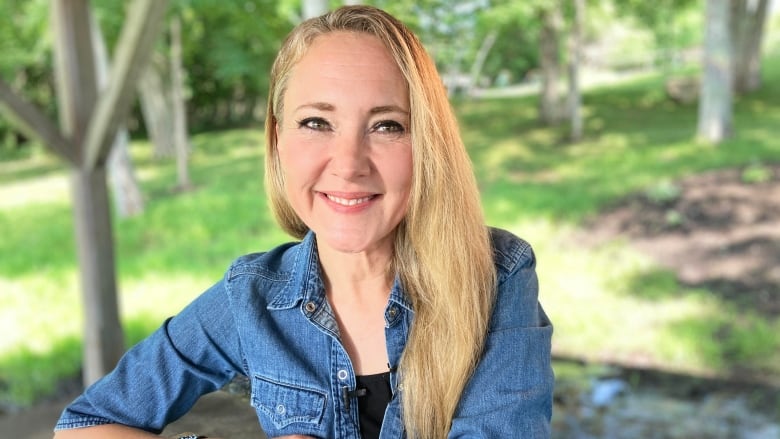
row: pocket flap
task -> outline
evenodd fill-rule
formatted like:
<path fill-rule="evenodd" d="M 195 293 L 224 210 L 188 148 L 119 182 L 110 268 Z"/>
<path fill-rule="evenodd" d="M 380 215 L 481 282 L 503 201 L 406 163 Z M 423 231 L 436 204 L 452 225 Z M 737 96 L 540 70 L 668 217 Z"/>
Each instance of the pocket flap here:
<path fill-rule="evenodd" d="M 325 408 L 326 396 L 324 392 L 291 384 L 278 382 L 256 375 L 253 380 L 252 393 L 252 405 L 257 411 L 266 415 L 273 423 L 276 428 L 283 428 L 294 423 L 319 424 L 322 420 Z"/>

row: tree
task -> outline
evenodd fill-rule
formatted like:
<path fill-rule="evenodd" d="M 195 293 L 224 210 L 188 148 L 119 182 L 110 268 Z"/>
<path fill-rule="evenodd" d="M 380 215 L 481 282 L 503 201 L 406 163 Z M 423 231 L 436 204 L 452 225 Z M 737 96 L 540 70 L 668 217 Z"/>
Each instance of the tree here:
<path fill-rule="evenodd" d="M 182 51 L 181 22 L 178 15 L 174 15 L 170 22 L 170 28 L 171 52 L 170 56 L 171 74 L 171 98 L 173 118 L 173 137 L 175 148 L 177 168 L 177 190 L 188 190 L 191 186 L 188 164 L 190 150 L 189 139 L 187 131 L 187 120 L 183 90 L 184 86 L 184 74 L 182 64 Z"/>
<path fill-rule="evenodd" d="M 761 84 L 761 49 L 764 33 L 765 24 L 768 16 L 769 0 L 731 0 L 731 11 L 730 26 L 733 55 L 732 59 L 734 88 L 735 93 L 745 93 L 758 89 Z"/>
<path fill-rule="evenodd" d="M 510 82 L 530 78 L 533 73 L 538 71 L 539 61 L 539 49 L 540 25 L 536 15 L 534 4 L 529 2 L 495 2 L 492 6 L 479 14 L 478 29 L 479 33 L 486 36 L 493 32 L 497 32 L 498 36 L 486 57 L 482 71 L 482 75 L 497 80 L 498 85 L 504 85 Z"/>
<path fill-rule="evenodd" d="M 562 108 L 562 101 L 559 90 L 561 64 L 560 43 L 561 30 L 563 21 L 561 7 L 558 1 L 552 1 L 539 10 L 539 19 L 542 24 L 539 40 L 540 65 L 542 77 L 541 89 L 539 101 L 539 110 L 540 120 L 546 124 L 554 124 L 560 122 L 564 115 Z"/>
<path fill-rule="evenodd" d="M 581 102 L 580 65 L 582 58 L 583 36 L 583 26 L 585 11 L 585 0 L 574 0 L 574 17 L 569 38 L 569 93 L 568 106 L 571 125 L 570 139 L 574 142 L 581 140 L 583 133 L 583 124 L 581 110 Z"/>
<path fill-rule="evenodd" d="M 165 79 L 168 75 L 168 69 L 165 64 L 164 55 L 159 51 L 154 53 L 147 67 L 140 78 L 138 87 L 141 112 L 147 134 L 154 148 L 154 154 L 158 157 L 171 157 L 175 155 L 175 147 L 173 123 L 173 113 L 170 95 L 171 87 L 167 86 Z"/>
<path fill-rule="evenodd" d="M 51 74 L 51 39 L 44 36 L 47 35 L 49 0 L 2 0 L 0 4 L 0 54 L 0 78 L 6 78 L 11 86 L 16 89 L 25 89 L 27 98 L 47 115 L 54 115 L 55 109 L 53 103 L 54 87 Z M 19 132 L 24 129 L 17 124 L 12 124 L 9 118 L 0 118 L 0 152 L 4 149 L 22 151 L 34 134 Z"/>
<path fill-rule="evenodd" d="M 498 30 L 492 28 L 485 36 L 475 56 L 470 72 L 470 81 L 469 86 L 472 90 L 479 86 L 480 78 L 486 59 L 497 39 L 499 34 Z"/>
<path fill-rule="evenodd" d="M 703 73 L 700 96 L 697 134 L 700 139 L 717 144 L 732 134 L 732 51 L 729 27 L 729 19 L 730 13 L 729 0 L 707 0 L 705 11 L 705 32 L 703 62 Z"/>

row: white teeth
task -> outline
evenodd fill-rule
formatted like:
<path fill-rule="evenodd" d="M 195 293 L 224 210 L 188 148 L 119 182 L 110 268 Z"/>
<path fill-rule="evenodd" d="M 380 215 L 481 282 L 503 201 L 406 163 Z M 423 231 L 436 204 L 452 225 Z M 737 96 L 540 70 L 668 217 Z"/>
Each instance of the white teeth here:
<path fill-rule="evenodd" d="M 372 196 L 354 199 L 348 199 L 337 197 L 327 194 L 326 193 L 327 198 L 332 201 L 338 204 L 345 206 L 353 206 L 364 203 L 370 200 Z"/>

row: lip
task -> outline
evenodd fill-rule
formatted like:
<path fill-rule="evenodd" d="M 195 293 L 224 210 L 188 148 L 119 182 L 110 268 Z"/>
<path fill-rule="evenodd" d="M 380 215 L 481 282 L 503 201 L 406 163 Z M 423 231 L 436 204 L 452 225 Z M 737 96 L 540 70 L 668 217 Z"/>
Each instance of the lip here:
<path fill-rule="evenodd" d="M 381 196 L 381 194 L 369 192 L 347 192 L 329 191 L 327 192 L 317 192 L 318 196 L 332 209 L 341 213 L 354 213 L 362 211 L 368 208 L 376 202 Z"/>

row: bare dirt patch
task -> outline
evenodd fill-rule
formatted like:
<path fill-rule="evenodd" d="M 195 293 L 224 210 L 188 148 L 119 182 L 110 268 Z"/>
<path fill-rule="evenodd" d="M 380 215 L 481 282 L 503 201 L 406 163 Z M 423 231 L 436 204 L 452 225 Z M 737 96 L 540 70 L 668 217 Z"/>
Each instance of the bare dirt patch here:
<path fill-rule="evenodd" d="M 707 288 L 722 299 L 771 317 L 780 316 L 780 166 L 763 166 L 759 168 L 721 170 L 697 175 L 628 197 L 589 221 L 586 229 L 593 242 L 602 242 L 616 237 L 628 238 L 633 246 L 656 260 L 661 265 L 675 272 L 680 282 L 686 286 Z"/>

